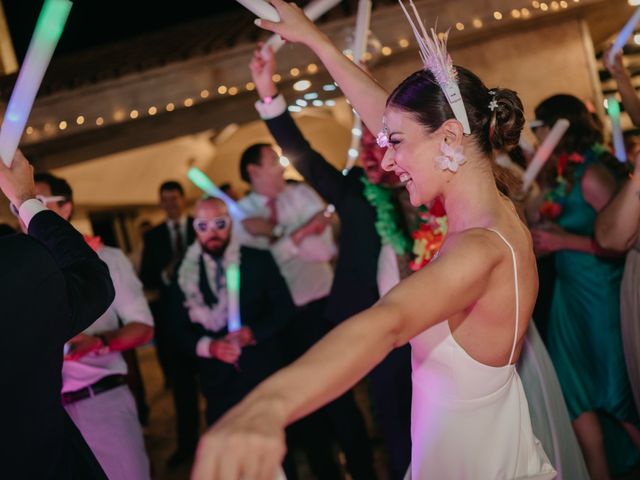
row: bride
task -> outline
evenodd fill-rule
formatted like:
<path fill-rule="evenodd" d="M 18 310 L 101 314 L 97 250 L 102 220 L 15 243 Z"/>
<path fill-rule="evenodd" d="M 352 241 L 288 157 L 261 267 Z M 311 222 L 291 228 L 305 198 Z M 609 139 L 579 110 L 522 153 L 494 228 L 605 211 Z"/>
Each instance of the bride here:
<path fill-rule="evenodd" d="M 327 403 L 351 387 L 394 348 L 411 342 L 413 359 L 412 448 L 411 479 L 509 479 L 520 478 L 552 479 L 556 474 L 532 431 L 527 402 L 516 367 L 537 293 L 537 276 L 531 238 L 510 201 L 500 193 L 493 172 L 492 152 L 517 144 L 524 122 L 522 104 L 513 90 L 488 88 L 471 71 L 451 64 L 444 39 L 426 32 L 414 8 L 415 20 L 406 12 L 418 41 L 425 67 L 409 76 L 390 94 L 346 58 L 296 7 L 281 0 L 270 0 L 281 16 L 279 24 L 258 19 L 257 24 L 291 41 L 304 43 L 320 58 L 371 131 L 379 131 L 378 143 L 387 149 L 382 168 L 395 172 L 405 184 L 414 206 L 442 197 L 448 215 L 449 233 L 437 259 L 402 282 L 373 307 L 341 324 L 296 362 L 267 379 L 217 423 L 201 439 L 193 472 L 193 479 L 273 479 L 285 452 L 284 427 Z"/>

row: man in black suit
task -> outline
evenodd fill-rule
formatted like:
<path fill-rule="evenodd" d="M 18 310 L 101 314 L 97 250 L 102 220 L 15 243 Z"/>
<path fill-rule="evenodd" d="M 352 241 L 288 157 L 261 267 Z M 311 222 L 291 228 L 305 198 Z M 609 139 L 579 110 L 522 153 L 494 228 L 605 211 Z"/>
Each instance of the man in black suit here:
<path fill-rule="evenodd" d="M 286 156 L 305 179 L 327 202 L 334 205 L 341 221 L 339 241 L 339 254 L 325 315 L 334 323 L 338 323 L 370 307 L 396 283 L 410 273 L 408 255 L 396 255 L 389 245 L 384 246 L 376 227 L 377 211 L 365 196 L 365 183 L 384 186 L 390 190 L 390 198 L 397 215 L 400 230 L 410 243 L 409 225 L 415 220 L 416 210 L 409 204 L 406 192 L 395 174 L 383 171 L 380 165 L 384 152 L 376 146 L 375 137 L 365 130 L 360 160 L 364 168 L 354 167 L 345 176 L 310 146 L 288 112 L 286 104 L 271 79 L 276 67 L 273 53 L 256 53 L 250 66 L 260 99 L 255 105 L 272 135 Z M 390 458 L 391 476 L 393 480 L 403 478 L 409 465 L 411 450 L 410 430 L 411 380 L 410 349 L 408 345 L 392 351 L 385 360 L 372 371 L 370 378 L 376 412 L 382 428 Z"/>
<path fill-rule="evenodd" d="M 188 249 L 180 266 L 171 292 L 170 313 L 173 334 L 183 351 L 197 361 L 200 377 L 201 388 L 207 403 L 206 415 L 207 423 L 211 425 L 261 381 L 282 366 L 278 339 L 278 335 L 294 314 L 294 306 L 286 285 L 270 252 L 231 244 L 231 221 L 225 203 L 216 197 L 200 200 L 195 208 L 195 227 L 197 239 Z M 226 282 L 226 272 L 229 265 L 240 263 L 239 306 L 242 328 L 229 334 L 229 287 Z"/>
<path fill-rule="evenodd" d="M 140 276 L 150 301 L 150 306 L 154 317 L 156 350 L 165 379 L 165 385 L 172 388 L 176 416 L 177 448 L 168 460 L 169 468 L 175 467 L 189 460 L 194 454 L 199 435 L 198 390 L 196 375 L 196 366 L 193 360 L 181 352 L 169 332 L 168 303 L 170 286 L 175 276 L 176 269 L 181 261 L 187 246 L 192 243 L 195 237 L 192 225 L 193 219 L 186 215 L 186 203 L 183 187 L 176 181 L 166 181 L 159 188 L 160 205 L 168 218 L 145 234 L 141 265 Z"/>
<path fill-rule="evenodd" d="M 62 407 L 60 399 L 63 352 L 65 342 L 86 328 L 106 310 L 115 297 L 108 269 L 72 226 L 36 199 L 32 168 L 19 152 L 9 170 L 0 160 L 0 188 L 18 210 L 21 219 L 30 235 L 17 234 L 0 238 L 0 349 L 3 371 L 0 400 L 1 423 L 6 437 L 0 457 L 3 478 L 74 479 L 106 479 L 95 458 Z"/>

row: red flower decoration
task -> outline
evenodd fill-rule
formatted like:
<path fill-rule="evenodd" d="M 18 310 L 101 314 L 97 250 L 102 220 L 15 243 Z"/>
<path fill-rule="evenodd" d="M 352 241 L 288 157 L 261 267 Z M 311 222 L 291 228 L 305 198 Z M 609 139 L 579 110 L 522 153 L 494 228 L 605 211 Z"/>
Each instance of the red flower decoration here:
<path fill-rule="evenodd" d="M 540 208 L 540 214 L 546 218 L 553 220 L 557 218 L 562 212 L 562 208 L 560 204 L 550 201 L 545 201 Z"/>

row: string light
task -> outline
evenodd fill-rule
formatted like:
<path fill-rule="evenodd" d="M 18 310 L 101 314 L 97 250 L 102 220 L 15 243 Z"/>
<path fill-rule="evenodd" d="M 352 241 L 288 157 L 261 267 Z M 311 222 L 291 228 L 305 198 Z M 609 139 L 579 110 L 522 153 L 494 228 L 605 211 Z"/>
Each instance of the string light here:
<path fill-rule="evenodd" d="M 335 100 L 322 101 L 314 91 L 304 95 L 304 99 L 297 99 L 297 105 L 288 106 L 290 111 L 297 112 L 310 103 L 314 106 L 319 107 L 326 105 L 331 107 L 336 105 Z M 533 8 L 545 12 L 550 10 L 555 12 L 569 7 L 570 0 L 559 0 L 546 1 L 532 0 L 530 3 Z M 319 70 L 318 64 L 310 63 L 304 67 L 292 67 L 289 71 L 290 76 L 295 78 L 301 75 L 304 69 L 308 74 L 316 74 Z M 482 28 L 487 17 L 477 17 L 470 20 L 468 24 L 461 22 L 455 22 L 455 28 L 459 31 L 463 31 L 469 24 L 477 29 Z M 531 12 L 528 7 L 510 9 L 510 16 L 514 19 L 526 19 L 531 17 Z M 228 94 L 232 96 L 239 93 L 239 87 L 219 85 L 217 89 L 218 94 L 223 95 Z M 311 87 L 310 80 L 298 80 L 293 86 L 294 90 L 303 91 Z M 126 116 L 126 110 L 118 109 L 113 114 L 113 120 L 122 121 Z M 55 122 L 43 124 L 43 131 L 50 134 L 56 131 Z M 401 38 L 396 41 L 399 48 L 404 49 L 410 46 L 410 41 L 406 38 Z M 379 52 L 384 56 L 391 56 L 394 52 L 391 46 L 383 46 Z M 497 10 L 492 12 L 492 18 L 498 21 L 503 20 L 504 14 Z M 65 130 L 70 126 L 66 120 L 62 120 L 57 123 L 58 130 Z M 212 95 L 208 89 L 202 89 L 199 93 L 201 99 L 207 99 Z M 186 97 L 183 102 L 184 107 L 191 107 L 195 103 L 193 97 Z M 86 118 L 82 115 L 78 115 L 75 119 L 75 123 L 79 126 L 86 124 Z M 136 109 L 131 109 L 129 113 L 129 118 L 136 119 L 140 117 L 140 112 Z M 328 92 L 337 90 L 336 84 L 327 84 L 323 86 L 323 90 Z M 158 107 L 150 106 L 147 110 L 148 115 L 153 116 L 158 113 Z M 247 82 L 244 87 L 248 92 L 256 89 L 254 82 Z M 25 130 L 26 135 L 32 135 L 38 131 L 32 126 L 28 126 Z M 282 76 L 276 72 L 271 78 L 275 83 L 282 82 Z M 171 112 L 175 110 L 175 104 L 170 102 L 165 105 L 166 112 Z M 99 116 L 94 120 L 97 126 L 104 126 L 104 117 Z M 373 57 L 372 53 L 367 51 L 362 57 L 366 60 L 371 60 Z M 635 43 L 640 45 L 640 33 L 632 38 Z M 628 0 L 629 4 L 635 5 L 640 4 L 640 0 Z M 442 38 L 445 33 L 441 32 L 437 34 Z M 581 0 L 572 0 L 576 5 Z"/>

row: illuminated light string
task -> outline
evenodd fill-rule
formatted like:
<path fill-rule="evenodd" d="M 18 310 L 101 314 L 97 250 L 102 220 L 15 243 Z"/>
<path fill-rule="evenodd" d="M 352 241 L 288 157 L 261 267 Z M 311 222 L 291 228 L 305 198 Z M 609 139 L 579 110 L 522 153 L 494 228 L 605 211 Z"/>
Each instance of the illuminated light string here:
<path fill-rule="evenodd" d="M 37 93 L 56 46 L 64 29 L 72 4 L 69 0 L 46 0 L 39 16 L 28 50 L 21 68 L 5 114 L 0 132 L 0 155 L 5 165 L 10 166 L 23 133 Z"/>
<path fill-rule="evenodd" d="M 611 121 L 614 150 L 615 155 L 620 162 L 627 162 L 627 156 L 625 147 L 623 134 L 620 122 L 620 105 L 615 96 L 612 95 L 607 97 L 607 113 Z"/>
<path fill-rule="evenodd" d="M 197 102 L 197 97 L 204 100 L 210 98 L 212 92 L 217 91 L 219 95 L 234 94 L 239 93 L 239 87 L 228 87 L 224 85 L 220 85 L 212 90 L 204 89 L 199 89 L 192 97 L 188 97 L 178 102 L 178 105 L 188 107 L 184 105 L 186 100 L 190 107 Z M 458 30 L 464 30 L 466 25 L 471 25 L 477 29 L 484 27 L 489 20 L 498 21 L 502 21 L 504 15 L 500 12 L 499 16 L 501 20 L 496 20 L 495 12 L 491 12 L 485 16 L 474 17 L 466 22 L 468 23 L 458 22 L 453 23 Z M 523 8 L 511 10 L 511 18 L 518 19 L 526 20 L 532 16 L 531 12 L 528 8 L 524 7 Z M 552 11 L 548 7 L 547 3 L 535 1 L 525 3 L 525 5 L 531 5 L 538 14 L 545 14 Z M 331 3 L 337 3 L 336 0 L 317 0 L 306 7 L 310 9 L 313 4 L 316 9 L 326 8 L 331 9 Z M 267 10 L 271 9 L 277 16 L 277 13 L 271 5 L 261 0 L 258 1 L 250 0 L 237 1 L 243 5 L 254 13 L 256 12 L 246 5 L 262 4 L 267 6 Z M 151 116 L 158 112 L 160 108 L 152 106 L 139 109 L 132 109 L 130 113 L 136 110 L 139 114 L 136 119 L 143 118 L 142 111 Z M 87 122 L 77 123 L 77 127 L 84 125 L 90 128 L 94 125 L 101 127 L 107 123 L 104 116 L 98 116 L 94 122 Z M 316 74 L 318 71 L 318 66 L 312 63 L 306 67 L 306 71 L 310 74 Z M 410 43 L 407 39 L 403 38 L 397 42 L 401 49 L 405 49 L 409 47 Z M 165 111 L 170 112 L 178 109 L 176 103 L 170 102 L 166 104 Z M 243 89 L 247 91 L 252 91 L 256 88 L 252 82 L 248 82 Z M 25 132 L 30 136 L 37 132 L 37 128 L 32 126 Z M 372 57 L 370 52 L 364 52 L 364 60 L 370 60 Z M 395 51 L 388 46 L 384 46 L 385 52 L 391 54 Z M 558 3 L 562 9 L 568 8 L 567 1 Z M 317 102 L 313 102 L 313 106 L 331 105 L 329 102 L 325 102 L 321 105 Z M 44 130 L 50 135 L 54 134 L 54 129 Z M 116 121 L 124 121 L 126 117 L 113 118 Z M 303 67 L 294 67 L 294 71 L 298 71 L 302 72 Z M 71 3 L 67 0 L 55 0 L 58 2 Z M 546 6 L 547 10 L 540 9 L 542 5 Z M 349 51 L 353 58 L 353 50 L 349 50 Z M 279 76 L 277 81 L 283 80 Z M 293 111 L 299 111 L 296 107 Z M 261 17 L 267 19 L 266 15 Z M 520 12 L 519 16 L 515 12 Z M 575 1 L 571 3 L 580 3 Z M 54 122 L 55 125 L 60 122 Z"/>

